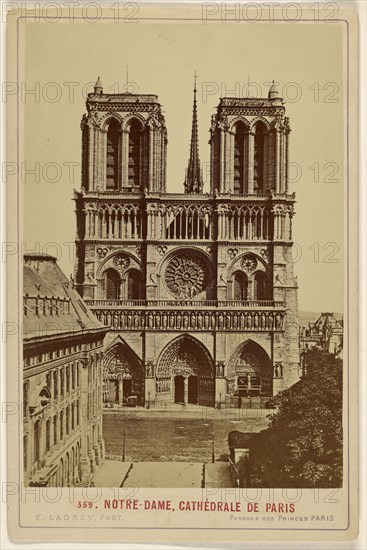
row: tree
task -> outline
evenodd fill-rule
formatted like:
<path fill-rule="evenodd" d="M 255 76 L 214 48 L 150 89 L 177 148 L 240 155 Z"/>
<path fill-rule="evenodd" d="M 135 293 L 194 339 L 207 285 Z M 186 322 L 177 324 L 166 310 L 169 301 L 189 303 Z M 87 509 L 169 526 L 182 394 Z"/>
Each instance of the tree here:
<path fill-rule="evenodd" d="M 275 413 L 271 414 L 269 427 L 251 438 L 249 444 L 252 476 L 251 477 L 251 486 L 269 486 L 309 488 L 314 487 L 340 487 L 342 483 L 342 382 L 343 372 L 341 360 L 326 352 L 313 348 L 306 354 L 307 374 L 297 383 L 280 393 L 274 398 L 277 409 Z"/>

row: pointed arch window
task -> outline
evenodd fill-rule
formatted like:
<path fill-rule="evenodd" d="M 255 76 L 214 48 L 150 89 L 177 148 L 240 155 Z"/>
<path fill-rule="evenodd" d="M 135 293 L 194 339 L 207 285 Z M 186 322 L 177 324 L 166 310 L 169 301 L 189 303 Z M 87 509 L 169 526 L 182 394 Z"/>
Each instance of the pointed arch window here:
<path fill-rule="evenodd" d="M 129 136 L 128 159 L 128 187 L 131 188 L 136 187 L 140 187 L 141 180 L 142 160 L 142 136 L 141 125 L 137 120 L 133 120 L 130 126 Z"/>
<path fill-rule="evenodd" d="M 23 411 L 24 417 L 27 417 L 28 413 L 29 397 L 29 381 L 26 381 L 23 385 Z"/>
<path fill-rule="evenodd" d="M 110 123 L 108 128 L 107 135 L 107 145 L 106 168 L 106 189 L 111 190 L 118 189 L 118 160 L 119 138 L 120 134 L 119 129 L 119 125 L 117 121 L 113 119 Z"/>
<path fill-rule="evenodd" d="M 83 175 L 83 185 L 86 190 L 89 190 L 89 150 L 90 144 L 89 129 L 88 125 L 85 125 L 82 132 L 82 153 Z"/>
<path fill-rule="evenodd" d="M 45 442 L 46 452 L 47 452 L 50 450 L 51 446 L 51 419 L 48 419 L 46 423 L 46 444 Z"/>
<path fill-rule="evenodd" d="M 68 435 L 70 430 L 70 407 L 69 405 L 66 409 L 65 420 L 65 431 L 66 435 Z"/>
<path fill-rule="evenodd" d="M 105 279 L 106 299 L 115 300 L 120 299 L 120 287 L 121 283 L 119 274 L 113 269 L 108 269 L 105 273 Z"/>
<path fill-rule="evenodd" d="M 34 426 L 34 457 L 35 461 L 36 461 L 40 460 L 41 456 L 41 421 L 37 420 Z"/>
<path fill-rule="evenodd" d="M 263 194 L 264 190 L 264 157 L 265 149 L 264 144 L 266 127 L 262 122 L 258 122 L 256 126 L 255 132 L 254 145 L 254 193 Z"/>
<path fill-rule="evenodd" d="M 127 298 L 130 300 L 135 300 L 144 299 L 143 292 L 143 287 L 141 274 L 136 270 L 130 270 L 128 274 L 127 285 Z"/>
<path fill-rule="evenodd" d="M 60 414 L 60 428 L 59 426 L 60 442 L 64 437 L 64 411 L 61 411 Z"/>
<path fill-rule="evenodd" d="M 53 418 L 53 441 L 54 445 L 56 445 L 58 441 L 57 430 L 58 419 L 58 415 L 56 413 Z"/>
<path fill-rule="evenodd" d="M 234 166 L 234 190 L 233 188 L 235 194 L 241 194 L 245 193 L 245 172 L 244 168 L 245 156 L 245 125 L 240 122 L 236 124 L 234 140 L 234 160 L 233 158 Z"/>
<path fill-rule="evenodd" d="M 257 272 L 254 276 L 254 299 L 259 301 L 264 300 L 270 300 L 270 287 L 268 279 L 265 274 L 261 272 Z"/>
<path fill-rule="evenodd" d="M 233 296 L 234 300 L 239 301 L 246 301 L 248 298 L 248 280 L 246 274 L 240 271 L 239 271 L 234 274 L 234 289 Z"/>

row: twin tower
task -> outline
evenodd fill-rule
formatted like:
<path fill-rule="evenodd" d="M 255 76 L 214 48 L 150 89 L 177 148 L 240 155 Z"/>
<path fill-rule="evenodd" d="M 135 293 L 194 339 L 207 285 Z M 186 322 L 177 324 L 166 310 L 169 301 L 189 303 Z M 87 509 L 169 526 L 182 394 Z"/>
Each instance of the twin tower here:
<path fill-rule="evenodd" d="M 198 146 L 197 91 L 195 82 L 189 159 L 184 179 L 183 193 L 168 193 L 166 188 L 167 134 L 164 117 L 156 95 L 134 94 L 105 94 L 99 78 L 93 92 L 87 96 L 87 111 L 82 120 L 82 190 L 75 193 L 77 224 L 75 285 L 101 322 L 110 327 L 105 352 L 104 400 L 121 404 L 131 396 L 142 406 L 193 405 L 211 406 L 238 401 L 245 405 L 250 398 L 265 399 L 297 381 L 299 372 L 297 281 L 293 274 L 292 253 L 292 224 L 295 196 L 288 193 L 289 123 L 283 102 L 273 83 L 267 98 L 222 98 L 212 118 L 210 132 L 210 193 L 204 193 Z"/>
<path fill-rule="evenodd" d="M 156 95 L 134 94 L 104 94 L 99 77 L 92 94 L 88 95 L 87 105 L 88 115 L 84 115 L 81 126 L 82 130 L 83 171 L 82 184 L 85 191 L 132 193 L 137 192 L 166 193 L 167 133 L 164 117 Z M 290 129 L 283 102 L 273 84 L 266 99 L 240 98 L 222 98 L 217 108 L 217 113 L 213 116 L 210 130 L 211 166 L 210 192 L 242 195 L 263 194 L 271 191 L 278 194 L 287 193 L 288 177 L 288 146 Z M 203 193 L 203 186 L 198 147 L 197 92 L 195 79 L 190 156 L 184 184 L 185 193 Z"/>

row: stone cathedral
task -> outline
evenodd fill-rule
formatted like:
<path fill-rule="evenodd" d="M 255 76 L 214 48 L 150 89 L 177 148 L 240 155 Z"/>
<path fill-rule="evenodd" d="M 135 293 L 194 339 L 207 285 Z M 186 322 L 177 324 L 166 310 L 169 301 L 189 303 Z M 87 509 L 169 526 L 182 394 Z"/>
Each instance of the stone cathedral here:
<path fill-rule="evenodd" d="M 297 280 L 293 273 L 292 252 L 292 223 L 295 195 L 288 192 L 289 137 L 290 129 L 283 101 L 273 83 L 266 98 L 222 98 L 210 123 L 210 190 L 204 192 L 198 145 L 197 91 L 194 85 L 191 141 L 186 174 L 177 174 L 183 181 L 183 193 L 170 193 L 166 186 L 167 130 L 158 96 L 141 94 L 104 94 L 100 78 L 86 100 L 87 113 L 82 118 L 82 187 L 75 195 L 77 221 L 75 286 L 102 324 L 111 327 L 105 341 L 103 394 L 106 402 L 123 404 L 131 396 L 142 406 L 169 406 L 175 403 L 217 406 L 237 397 L 272 396 L 299 380 Z"/>

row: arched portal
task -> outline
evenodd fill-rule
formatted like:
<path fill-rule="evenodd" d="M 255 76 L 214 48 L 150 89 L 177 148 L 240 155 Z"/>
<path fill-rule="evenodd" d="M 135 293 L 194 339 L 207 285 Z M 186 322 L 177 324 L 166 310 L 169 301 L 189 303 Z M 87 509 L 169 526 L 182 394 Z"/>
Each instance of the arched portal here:
<path fill-rule="evenodd" d="M 272 373 L 273 371 L 271 361 L 265 350 L 258 344 L 250 340 L 240 344 L 233 354 L 229 362 L 227 378 L 228 386 L 228 393 L 236 394 L 241 397 L 260 396 L 268 396 L 272 395 Z"/>
<path fill-rule="evenodd" d="M 104 399 L 111 404 L 124 404 L 129 396 L 136 396 L 138 404 L 144 405 L 144 370 L 141 361 L 131 348 L 122 342 L 118 342 L 110 347 L 106 352 L 104 360 L 104 377 L 105 395 Z"/>
<path fill-rule="evenodd" d="M 209 353 L 199 341 L 186 335 L 177 338 L 166 347 L 159 358 L 156 371 L 156 401 L 161 402 L 178 402 L 212 406 L 214 405 L 215 392 L 215 383 L 213 363 Z"/>

